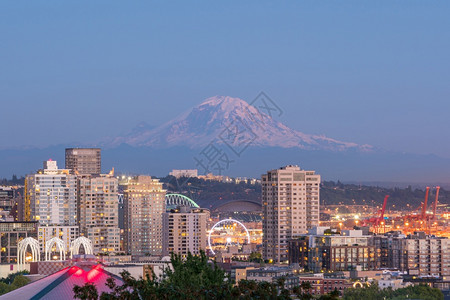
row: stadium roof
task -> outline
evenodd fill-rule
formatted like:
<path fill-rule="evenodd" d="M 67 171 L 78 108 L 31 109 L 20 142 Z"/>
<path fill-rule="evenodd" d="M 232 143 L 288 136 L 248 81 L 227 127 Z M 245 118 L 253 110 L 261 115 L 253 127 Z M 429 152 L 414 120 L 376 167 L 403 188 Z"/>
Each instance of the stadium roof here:
<path fill-rule="evenodd" d="M 232 201 L 222 204 L 214 209 L 215 211 L 224 212 L 259 212 L 263 209 L 261 203 L 256 202 L 247 200 L 234 200 L 236 201 Z"/>
<path fill-rule="evenodd" d="M 36 281 L 32 282 L 25 286 L 10 292 L 0 297 L 2 299 L 12 299 L 16 300 L 21 299 L 30 299 L 34 300 L 41 299 L 51 300 L 74 299 L 73 287 L 77 285 L 81 286 L 89 282 L 95 284 L 99 297 L 103 291 L 110 292 L 110 289 L 105 285 L 107 278 L 111 277 L 114 278 L 117 284 L 121 285 L 123 282 L 121 278 L 111 273 L 104 270 L 100 264 L 92 264 L 88 265 L 84 264 L 78 264 L 73 266 L 69 267 Z"/>

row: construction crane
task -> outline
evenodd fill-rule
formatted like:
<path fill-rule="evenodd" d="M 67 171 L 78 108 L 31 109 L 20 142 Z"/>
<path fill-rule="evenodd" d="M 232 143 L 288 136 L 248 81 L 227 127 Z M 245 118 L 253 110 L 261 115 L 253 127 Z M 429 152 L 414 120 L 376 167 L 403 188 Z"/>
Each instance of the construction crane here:
<path fill-rule="evenodd" d="M 378 232 L 379 227 L 381 224 L 385 224 L 383 223 L 384 219 L 384 215 L 388 198 L 389 198 L 389 195 L 386 195 L 384 199 L 382 208 L 378 211 L 379 215 L 378 217 L 373 217 L 362 221 L 362 226 L 366 226 L 370 224 L 375 227 L 375 230 L 377 234 Z"/>

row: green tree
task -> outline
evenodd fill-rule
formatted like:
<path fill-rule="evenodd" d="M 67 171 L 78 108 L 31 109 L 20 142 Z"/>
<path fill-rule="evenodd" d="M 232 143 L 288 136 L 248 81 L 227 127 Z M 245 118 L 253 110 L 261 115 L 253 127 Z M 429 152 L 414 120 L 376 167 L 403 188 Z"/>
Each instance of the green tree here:
<path fill-rule="evenodd" d="M 14 288 L 12 289 L 16 289 L 22 287 L 26 285 L 30 282 L 30 279 L 29 279 L 22 275 L 16 275 L 11 285 Z"/>
<path fill-rule="evenodd" d="M 22 272 L 18 272 L 10 274 L 5 278 L 0 279 L 0 295 L 2 295 L 16 289 L 21 287 L 24 286 L 30 282 L 30 280 L 24 276 L 22 275 L 27 274 L 28 274 L 27 270 Z"/>
<path fill-rule="evenodd" d="M 263 262 L 262 255 L 260 252 L 252 252 L 249 257 L 248 261 L 250 262 L 254 262 L 259 263 Z"/>
<path fill-rule="evenodd" d="M 207 257 L 203 251 L 199 256 L 194 256 L 190 254 L 184 259 L 181 256 L 174 254 L 171 257 L 172 268 L 166 268 L 160 278 L 156 278 L 154 273 L 146 278 L 134 279 L 127 271 L 121 272 L 123 283 L 119 286 L 113 278 L 109 278 L 106 284 L 111 292 L 103 292 L 100 296 L 100 300 L 112 300 L 119 299 L 123 300 L 140 299 L 152 300 L 161 299 L 185 299 L 189 300 L 216 299 L 262 299 L 273 300 L 291 299 L 290 295 L 291 291 L 285 288 L 285 278 L 281 278 L 276 282 L 261 282 L 241 280 L 237 285 L 233 286 L 229 278 L 224 271 L 214 263 L 209 262 Z M 74 288 L 75 294 L 75 298 L 82 299 L 96 299 L 93 291 L 96 287 L 88 284 L 84 286 L 78 286 Z M 310 297 L 301 299 L 312 299 Z"/>
<path fill-rule="evenodd" d="M 98 293 L 96 288 L 94 284 L 92 283 L 86 283 L 85 285 L 81 287 L 76 285 L 73 289 L 74 293 L 74 297 L 79 299 L 86 300 L 97 300 L 98 298 Z"/>
<path fill-rule="evenodd" d="M 408 299 L 437 300 L 443 300 L 444 296 L 440 290 L 429 286 L 424 284 L 419 285 L 409 286 L 405 288 L 401 288 L 394 291 L 390 288 L 384 289 L 380 289 L 376 283 L 361 288 L 350 288 L 345 291 L 343 299 L 346 300 L 366 299 L 364 300 L 387 299 L 397 300 Z"/>
<path fill-rule="evenodd" d="M 10 285 L 7 284 L 3 282 L 0 282 L 0 295 L 6 294 L 7 293 L 12 290 Z"/>

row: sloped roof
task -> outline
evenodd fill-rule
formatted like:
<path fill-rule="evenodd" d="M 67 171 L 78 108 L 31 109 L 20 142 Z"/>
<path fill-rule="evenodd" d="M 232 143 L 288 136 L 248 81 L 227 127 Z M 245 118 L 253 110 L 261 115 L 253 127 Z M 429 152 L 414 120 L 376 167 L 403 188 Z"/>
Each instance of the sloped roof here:
<path fill-rule="evenodd" d="M 99 296 L 105 291 L 109 293 L 110 289 L 106 285 L 106 280 L 110 277 L 114 278 L 117 284 L 122 284 L 123 282 L 121 278 L 111 273 L 104 270 L 100 264 L 87 266 L 82 264 L 69 267 L 31 283 L 21 288 L 12 291 L 0 297 L 0 299 L 9 300 L 30 299 L 34 300 L 41 299 L 51 300 L 74 299 L 73 287 L 77 285 L 81 286 L 89 282 L 94 284 L 96 286 Z"/>

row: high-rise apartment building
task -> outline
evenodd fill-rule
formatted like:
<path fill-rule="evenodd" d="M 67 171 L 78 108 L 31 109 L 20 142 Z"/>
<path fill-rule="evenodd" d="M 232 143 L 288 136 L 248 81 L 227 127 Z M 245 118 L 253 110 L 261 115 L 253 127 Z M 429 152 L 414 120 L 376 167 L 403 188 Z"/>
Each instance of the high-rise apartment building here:
<path fill-rule="evenodd" d="M 65 151 L 65 168 L 71 170 L 76 174 L 89 174 L 93 175 L 101 173 L 101 148 L 67 148 Z"/>
<path fill-rule="evenodd" d="M 57 162 L 50 160 L 44 162 L 44 168 L 36 173 L 26 177 L 25 184 L 25 189 L 24 216 L 26 221 L 38 221 L 42 225 L 55 225 L 74 226 L 78 225 L 77 214 L 77 180 L 75 175 L 70 174 L 68 169 L 58 169 Z"/>
<path fill-rule="evenodd" d="M 157 179 L 153 179 L 149 176 L 138 176 L 126 180 L 123 184 L 124 186 L 124 246 L 126 251 L 135 257 L 149 255 L 161 255 L 162 251 L 162 215 L 165 211 L 165 196 L 166 192 L 163 188 L 162 183 Z"/>
<path fill-rule="evenodd" d="M 200 254 L 200 250 L 206 251 L 207 243 L 207 223 L 210 214 L 208 210 L 199 208 L 193 208 L 182 206 L 169 212 L 163 213 L 163 255 L 170 255 L 171 252 L 185 256 L 189 253 L 189 252 L 194 255 Z"/>
<path fill-rule="evenodd" d="M 262 175 L 262 199 L 263 221 L 263 255 L 264 259 L 271 259 L 276 262 L 283 262 L 288 260 L 288 240 L 306 233 L 308 229 L 319 225 L 319 209 L 320 175 L 315 174 L 315 172 L 302 170 L 297 166 L 290 165 L 274 170 L 268 171 L 267 174 Z"/>
<path fill-rule="evenodd" d="M 92 241 L 94 254 L 102 252 L 118 252 L 120 249 L 120 231 L 118 223 L 118 179 L 111 174 L 103 175 L 96 176 L 88 175 L 82 175 L 78 176 L 79 221 L 80 229 L 81 233 L 86 237 Z"/>

